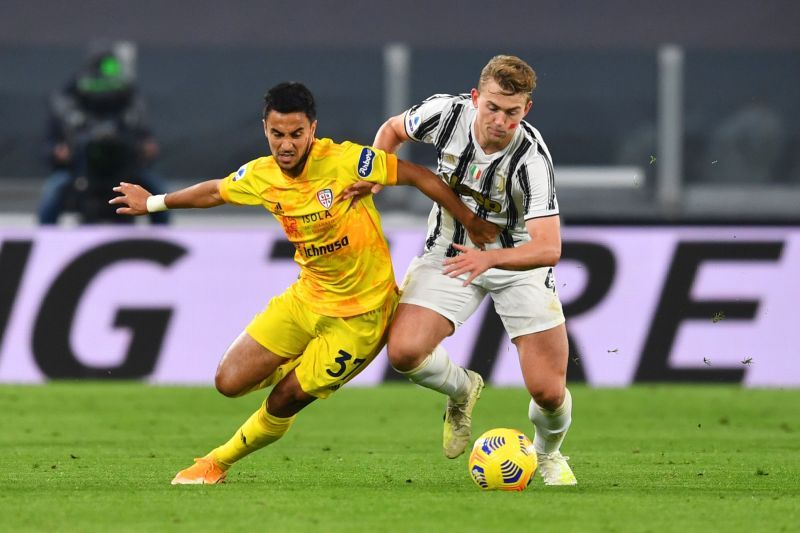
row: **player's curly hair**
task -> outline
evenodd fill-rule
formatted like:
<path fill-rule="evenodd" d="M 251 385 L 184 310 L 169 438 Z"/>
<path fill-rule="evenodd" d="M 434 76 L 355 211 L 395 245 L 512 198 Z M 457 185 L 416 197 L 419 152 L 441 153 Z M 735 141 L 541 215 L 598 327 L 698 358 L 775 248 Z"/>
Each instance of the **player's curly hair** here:
<path fill-rule="evenodd" d="M 490 60 L 483 69 L 481 73 L 478 86 L 479 91 L 488 81 L 493 80 L 509 95 L 524 94 L 530 98 L 532 93 L 536 86 L 536 74 L 532 67 L 518 57 L 509 55 L 497 55 Z"/>
<path fill-rule="evenodd" d="M 280 113 L 288 113 L 301 112 L 305 114 L 312 123 L 316 118 L 316 106 L 314 97 L 308 88 L 300 82 L 284 82 L 275 86 L 268 90 L 264 97 L 264 106 L 262 112 L 262 118 L 266 120 L 266 118 L 270 111 L 276 111 Z"/>

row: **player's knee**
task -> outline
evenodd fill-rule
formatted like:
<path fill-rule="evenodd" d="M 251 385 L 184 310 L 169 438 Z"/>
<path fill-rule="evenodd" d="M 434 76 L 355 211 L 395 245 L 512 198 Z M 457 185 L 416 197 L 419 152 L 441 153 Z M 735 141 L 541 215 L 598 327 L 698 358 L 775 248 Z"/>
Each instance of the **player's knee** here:
<path fill-rule="evenodd" d="M 243 391 L 243 388 L 237 379 L 229 373 L 219 370 L 218 370 L 215 376 L 215 386 L 218 391 L 225 396 L 233 398 L 241 395 Z"/>
<path fill-rule="evenodd" d="M 422 363 L 428 354 L 413 343 L 406 340 L 394 339 L 390 338 L 387 347 L 387 354 L 391 365 L 396 371 L 403 372 L 407 372 L 415 369 Z"/>
<path fill-rule="evenodd" d="M 537 405 L 546 410 L 556 410 L 563 404 L 565 397 L 565 388 L 562 386 L 557 386 L 553 385 L 539 388 L 536 390 L 529 390 L 530 393 Z"/>

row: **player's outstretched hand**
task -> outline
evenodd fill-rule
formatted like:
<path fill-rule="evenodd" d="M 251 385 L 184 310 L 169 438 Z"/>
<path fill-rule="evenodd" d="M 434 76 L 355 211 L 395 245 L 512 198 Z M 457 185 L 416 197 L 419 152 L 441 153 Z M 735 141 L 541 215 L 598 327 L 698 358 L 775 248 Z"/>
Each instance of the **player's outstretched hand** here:
<path fill-rule="evenodd" d="M 375 183 L 364 181 L 360 181 L 343 190 L 343 199 L 353 198 L 355 202 L 362 198 L 367 196 L 370 194 L 376 194 L 382 190 L 383 186 Z"/>
<path fill-rule="evenodd" d="M 148 213 L 146 205 L 147 199 L 151 194 L 141 186 L 124 182 L 120 182 L 119 186 L 112 188 L 119 195 L 109 200 L 109 204 L 122 205 L 116 209 L 116 214 L 131 215 L 143 215 Z"/>
<path fill-rule="evenodd" d="M 476 216 L 470 224 L 466 228 L 470 240 L 477 246 L 482 249 L 483 249 L 486 244 L 490 244 L 494 242 L 499 234 L 500 228 L 496 225 L 481 218 Z"/>
<path fill-rule="evenodd" d="M 462 285 L 467 286 L 478 276 L 493 266 L 491 252 L 484 251 L 477 249 L 464 246 L 457 244 L 452 245 L 462 253 L 454 257 L 445 259 L 443 272 L 450 277 L 456 277 L 465 273 L 470 273 Z"/>

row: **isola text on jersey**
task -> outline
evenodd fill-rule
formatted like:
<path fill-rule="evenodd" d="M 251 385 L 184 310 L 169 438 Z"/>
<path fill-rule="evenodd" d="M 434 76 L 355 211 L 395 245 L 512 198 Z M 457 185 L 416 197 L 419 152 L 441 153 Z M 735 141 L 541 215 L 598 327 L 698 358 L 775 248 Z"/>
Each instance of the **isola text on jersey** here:
<path fill-rule="evenodd" d="M 301 215 L 301 219 L 303 223 L 309 223 L 318 221 L 332 217 L 332 214 L 326 210 L 326 211 L 308 214 L 309 215 Z"/>

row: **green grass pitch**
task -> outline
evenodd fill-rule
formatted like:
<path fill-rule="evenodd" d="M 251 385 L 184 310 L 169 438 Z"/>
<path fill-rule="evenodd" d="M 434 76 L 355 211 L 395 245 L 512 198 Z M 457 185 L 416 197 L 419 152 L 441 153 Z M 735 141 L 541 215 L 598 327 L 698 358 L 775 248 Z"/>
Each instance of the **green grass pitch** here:
<path fill-rule="evenodd" d="M 230 401 L 209 388 L 153 387 L 141 384 L 58 383 L 34 387 L 0 386 L 0 529 L 4 531 L 479 531 L 798 531 L 800 523 L 800 390 L 749 390 L 728 386 L 639 386 L 626 389 L 595 389 L 573 386 L 574 422 L 564 447 L 579 480 L 578 487 L 545 487 L 538 476 L 524 493 L 482 493 L 467 476 L 466 455 L 451 461 L 442 456 L 440 439 L 443 399 L 434 393 L 405 384 L 368 388 L 350 387 L 305 409 L 286 438 L 238 463 L 222 486 L 170 486 L 173 474 L 229 437 L 264 397 L 261 392 Z M 525 390 L 488 387 L 476 408 L 473 435 L 493 427 L 515 427 L 531 435 Z"/>

